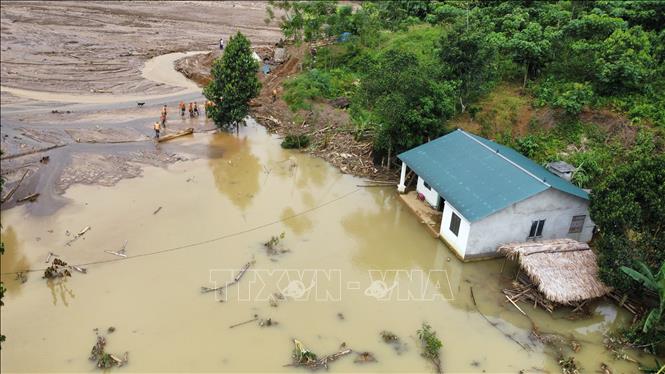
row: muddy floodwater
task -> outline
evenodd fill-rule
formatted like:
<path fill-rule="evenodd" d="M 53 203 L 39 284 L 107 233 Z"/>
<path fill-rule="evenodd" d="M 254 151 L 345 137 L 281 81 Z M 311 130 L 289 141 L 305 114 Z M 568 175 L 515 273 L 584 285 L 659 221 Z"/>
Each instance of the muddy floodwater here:
<path fill-rule="evenodd" d="M 2 280 L 8 289 L 2 309 L 2 333 L 8 337 L 1 350 L 2 372 L 91 371 L 95 365 L 87 359 L 95 340 L 95 327 L 103 331 L 112 325 L 116 331 L 107 335 L 109 353 L 129 352 L 129 365 L 117 372 L 191 371 L 295 371 L 288 367 L 295 337 L 320 356 L 336 352 L 343 343 L 355 351 L 371 351 L 379 362 L 354 364 L 355 354 L 330 364 L 330 371 L 385 371 L 432 372 L 432 366 L 421 357 L 415 331 L 426 321 L 443 341 L 442 359 L 445 372 L 560 372 L 553 350 L 530 338 L 531 322 L 507 302 L 499 290 L 510 284 L 514 269 L 498 260 L 463 264 L 413 216 L 399 200 L 393 187 L 361 187 L 363 180 L 342 174 L 317 158 L 279 148 L 279 140 L 251 121 L 238 134 L 202 133 L 170 143 L 181 152 L 202 152 L 204 156 L 163 167 L 146 167 L 142 177 L 123 180 L 113 187 L 75 185 L 65 192 L 66 204 L 50 216 L 36 216 L 22 204 L 2 212 L 2 239 L 8 249 L 2 259 Z M 551 314 L 521 304 L 541 332 L 554 332 L 578 342 L 581 348 L 574 355 L 585 372 L 595 372 L 603 361 L 616 373 L 636 372 L 636 365 L 614 360 L 602 345 L 603 333 L 626 322 L 629 316 L 608 302 L 601 301 L 590 306 L 591 316 L 569 321 L 570 310 Z M 24 284 L 12 272 L 44 268 L 49 251 L 72 264 L 86 264 L 87 274 L 75 272 L 63 282 L 42 280 L 42 271 L 29 272 Z M 201 293 L 201 287 L 217 287 L 233 279 L 244 264 L 255 261 L 237 284 L 228 287 L 224 298 L 215 293 Z M 398 349 L 382 341 L 381 330 L 393 331 L 404 344 Z M 277 247 L 289 251 L 269 255 L 263 243 L 284 232 Z M 231 328 L 235 324 L 255 318 L 279 322 L 262 328 L 257 321 Z M 91 229 L 68 247 L 65 243 L 88 225 Z M 119 250 L 126 241 L 126 258 L 104 252 Z M 479 310 L 490 320 L 485 320 L 476 310 L 469 294 L 472 287 Z"/>

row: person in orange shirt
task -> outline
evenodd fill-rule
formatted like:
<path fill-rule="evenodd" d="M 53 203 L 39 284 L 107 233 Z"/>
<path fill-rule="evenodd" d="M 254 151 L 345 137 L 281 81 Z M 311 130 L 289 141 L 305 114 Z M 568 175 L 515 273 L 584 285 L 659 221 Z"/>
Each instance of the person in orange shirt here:
<path fill-rule="evenodd" d="M 181 117 L 184 117 L 185 113 L 186 106 L 183 100 L 179 103 L 179 107 L 181 112 Z"/>
<path fill-rule="evenodd" d="M 155 139 L 159 139 L 160 133 L 160 124 L 159 122 L 155 122 L 153 126 L 155 133 Z"/>
<path fill-rule="evenodd" d="M 190 118 L 193 118 L 194 114 L 193 109 L 193 104 L 191 101 L 189 104 L 189 110 Z"/>

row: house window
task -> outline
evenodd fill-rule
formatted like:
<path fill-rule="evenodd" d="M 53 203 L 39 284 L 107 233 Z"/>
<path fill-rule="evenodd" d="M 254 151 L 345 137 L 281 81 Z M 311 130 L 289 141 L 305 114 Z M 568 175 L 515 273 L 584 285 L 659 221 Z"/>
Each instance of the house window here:
<path fill-rule="evenodd" d="M 582 231 L 586 215 L 576 215 L 578 216 L 573 216 L 569 230 L 569 233 L 581 233 Z"/>
<path fill-rule="evenodd" d="M 528 237 L 531 238 L 541 237 L 542 235 L 545 220 L 539 220 L 535 221 L 532 221 L 532 223 Z"/>
<path fill-rule="evenodd" d="M 451 232 L 457 236 L 458 236 L 460 227 L 461 221 L 460 217 L 453 212 L 452 213 L 451 220 L 449 228 Z"/>
<path fill-rule="evenodd" d="M 429 190 L 431 190 L 431 188 L 429 184 L 425 181 L 423 180 L 424 187 Z"/>

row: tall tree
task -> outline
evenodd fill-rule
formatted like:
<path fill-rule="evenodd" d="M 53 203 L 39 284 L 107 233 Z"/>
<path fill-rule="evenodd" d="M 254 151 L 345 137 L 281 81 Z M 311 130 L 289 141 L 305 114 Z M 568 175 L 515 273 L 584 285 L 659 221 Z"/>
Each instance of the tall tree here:
<path fill-rule="evenodd" d="M 434 78 L 439 74 L 435 67 L 420 62 L 414 53 L 398 49 L 387 51 L 380 55 L 377 62 L 371 67 L 366 77 L 362 80 L 359 95 L 364 104 L 375 113 L 379 124 L 375 140 L 374 148 L 378 153 L 387 155 L 389 159 L 398 152 L 414 147 L 439 136 L 445 132 L 444 122 L 454 114 L 455 106 L 455 84 L 448 81 L 440 81 Z"/>
<path fill-rule="evenodd" d="M 213 64 L 211 73 L 212 81 L 204 88 L 203 92 L 207 99 L 214 103 L 213 107 L 209 108 L 210 116 L 218 127 L 224 128 L 234 124 L 238 130 L 239 123 L 247 116 L 249 111 L 249 101 L 258 95 L 261 87 L 257 74 L 259 66 L 253 55 L 249 40 L 239 31 L 235 36 L 231 37 L 223 54 Z"/>
<path fill-rule="evenodd" d="M 618 270 L 621 266 L 631 267 L 636 260 L 643 261 L 655 274 L 665 259 L 665 154 L 646 154 L 639 152 L 635 154 L 636 160 L 617 167 L 613 173 L 591 193 L 590 213 L 593 220 L 599 229 L 598 243 L 600 276 L 609 285 L 623 291 L 629 290 L 635 286 L 626 275 Z"/>
<path fill-rule="evenodd" d="M 653 59 L 651 55 L 651 45 L 648 35 L 639 27 L 634 27 L 627 30 L 617 29 L 603 42 L 596 61 L 596 70 L 601 88 L 606 92 L 615 92 L 617 89 L 624 92 L 641 91 L 649 81 L 653 66 Z"/>
<path fill-rule="evenodd" d="M 508 41 L 508 46 L 512 53 L 515 62 L 523 65 L 524 73 L 523 86 L 526 86 L 527 81 L 530 76 L 534 76 L 538 73 L 540 68 L 547 62 L 550 56 L 551 40 L 553 36 L 549 29 L 543 30 L 542 26 L 536 22 L 529 22 L 525 28 L 515 33 L 512 38 Z"/>
<path fill-rule="evenodd" d="M 444 34 L 440 42 L 441 46 L 440 53 L 444 74 L 448 79 L 460 81 L 458 93 L 458 99 L 463 113 L 466 100 L 481 93 L 481 88 L 495 78 L 496 68 L 496 57 L 498 49 L 494 39 L 497 35 L 474 19 L 472 24 L 462 21 L 455 24 L 450 32 Z"/>

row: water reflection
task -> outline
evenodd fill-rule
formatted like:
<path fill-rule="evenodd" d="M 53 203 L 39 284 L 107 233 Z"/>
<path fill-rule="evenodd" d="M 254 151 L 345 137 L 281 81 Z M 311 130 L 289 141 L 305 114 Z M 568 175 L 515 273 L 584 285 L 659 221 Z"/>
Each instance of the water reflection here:
<path fill-rule="evenodd" d="M 368 194 L 363 194 L 368 198 L 372 197 L 377 202 L 378 210 L 359 209 L 343 218 L 341 222 L 346 233 L 358 243 L 358 249 L 353 256 L 353 261 L 363 267 L 373 269 L 407 269 L 415 267 L 430 270 L 441 260 L 437 260 L 443 249 L 441 244 L 428 235 L 424 228 L 414 227 L 414 221 L 413 217 L 403 215 L 401 207 L 393 201 L 396 197 L 392 188 L 382 190 L 375 190 Z M 404 235 L 405 230 L 412 230 L 421 231 L 423 235 Z"/>
<path fill-rule="evenodd" d="M 68 277 L 62 277 L 64 278 L 52 279 L 47 280 L 47 287 L 51 290 L 52 302 L 53 306 L 57 306 L 58 302 L 59 298 L 65 307 L 69 307 L 69 298 L 74 299 L 75 297 L 72 289 L 67 286 Z"/>
<path fill-rule="evenodd" d="M 23 272 L 29 269 L 29 262 L 21 250 L 15 230 L 12 226 L 8 226 L 2 233 L 1 238 L 5 247 L 5 251 L 0 260 L 0 268 L 2 273 L 8 273 Z M 19 294 L 22 288 L 21 285 L 24 283 L 21 276 L 8 275 L 8 276 L 3 277 L 3 282 L 8 294 Z M 23 276 L 27 276 L 25 272 Z"/>
<path fill-rule="evenodd" d="M 297 235 L 301 235 L 309 231 L 313 228 L 313 224 L 310 218 L 304 215 L 293 217 L 296 213 L 291 206 L 283 210 L 281 216 L 280 214 L 280 219 L 282 219 L 284 224 L 289 228 Z"/>
<path fill-rule="evenodd" d="M 253 198 L 259 190 L 259 177 L 262 169 L 258 159 L 251 151 L 250 141 L 247 136 L 237 136 L 226 133 L 214 134 L 208 146 L 210 154 L 218 153 L 219 149 L 223 149 L 223 157 L 220 159 L 210 159 L 208 162 L 214 176 L 215 184 L 219 191 L 228 197 L 235 206 L 244 211 L 249 207 Z"/>

